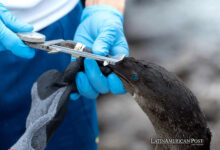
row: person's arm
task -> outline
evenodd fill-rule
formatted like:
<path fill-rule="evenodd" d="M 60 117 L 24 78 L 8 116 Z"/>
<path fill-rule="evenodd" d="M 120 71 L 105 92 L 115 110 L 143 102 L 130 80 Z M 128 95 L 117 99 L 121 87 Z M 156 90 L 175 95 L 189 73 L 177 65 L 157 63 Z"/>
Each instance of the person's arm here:
<path fill-rule="evenodd" d="M 129 54 L 128 45 L 124 34 L 123 27 L 123 14 L 125 6 L 125 0 L 86 0 L 86 6 L 81 17 L 81 23 L 77 29 L 74 39 L 74 41 L 81 43 L 92 49 L 94 54 L 103 55 L 112 55 L 125 54 L 127 57 Z M 79 94 L 88 98 L 93 99 L 98 97 L 99 93 L 104 94 L 110 92 L 114 94 L 122 94 L 126 92 L 121 81 L 118 76 L 112 73 L 106 77 L 103 75 L 98 66 L 97 62 L 91 59 L 85 59 L 84 64 L 85 72 L 79 72 L 76 77 L 76 83 Z M 80 96 L 75 93 L 71 95 L 71 99 L 76 99 Z"/>
<path fill-rule="evenodd" d="M 111 6 L 117 9 L 121 12 L 124 13 L 125 5 L 126 0 L 86 0 L 86 7 L 89 6 L 95 5 L 99 5 L 102 4 Z"/>

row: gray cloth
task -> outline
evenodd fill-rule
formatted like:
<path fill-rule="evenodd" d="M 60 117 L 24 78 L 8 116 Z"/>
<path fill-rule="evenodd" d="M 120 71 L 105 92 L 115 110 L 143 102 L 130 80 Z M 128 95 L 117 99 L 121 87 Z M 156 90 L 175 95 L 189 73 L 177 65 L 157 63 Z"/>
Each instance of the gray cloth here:
<path fill-rule="evenodd" d="M 26 130 L 24 134 L 20 138 L 11 148 L 18 150 L 41 150 L 45 149 L 48 142 L 53 135 L 56 130 L 62 123 L 64 119 L 68 106 L 69 96 L 71 92 L 76 93 L 77 91 L 75 83 L 75 78 L 76 74 L 80 71 L 82 64 L 82 58 L 80 58 L 75 61 L 71 62 L 66 69 L 62 72 L 55 70 L 50 70 L 42 74 L 34 84 L 33 84 L 31 93 L 32 97 L 32 102 L 30 111 L 26 121 Z"/>
<path fill-rule="evenodd" d="M 45 149 L 48 140 L 47 133 L 47 126 L 54 118 L 57 112 L 61 98 L 67 87 L 63 87 L 54 92 L 54 93 L 45 99 L 44 100 L 40 99 L 39 95 L 38 94 L 38 90 L 37 83 L 35 83 L 32 88 L 31 95 L 32 93 L 32 100 L 31 109 L 26 122 L 26 130 L 24 134 L 22 136 L 11 148 L 18 150 L 41 150 Z"/>

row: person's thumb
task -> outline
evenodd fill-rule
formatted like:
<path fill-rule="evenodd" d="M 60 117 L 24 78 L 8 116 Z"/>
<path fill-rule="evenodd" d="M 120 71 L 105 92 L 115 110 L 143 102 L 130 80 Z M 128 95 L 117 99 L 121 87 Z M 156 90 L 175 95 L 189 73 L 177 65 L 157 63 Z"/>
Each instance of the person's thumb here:
<path fill-rule="evenodd" d="M 6 9 L 4 5 L 0 3 L 0 18 L 5 25 L 7 27 L 14 32 L 29 32 L 33 30 L 35 28 L 31 25 L 26 23 L 21 20 L 20 20 L 13 15 Z"/>
<path fill-rule="evenodd" d="M 28 58 L 33 58 L 35 54 L 35 51 L 32 49 L 31 49 L 22 42 L 16 34 L 6 27 L 2 21 L 0 20 L 0 51 L 7 50 L 9 50 L 14 54 L 21 57 Z"/>
<path fill-rule="evenodd" d="M 117 33 L 115 29 L 112 29 L 108 28 L 108 29 L 103 31 L 103 32 L 99 34 L 95 41 L 93 45 L 92 50 L 94 54 L 102 55 L 104 56 L 109 54 L 109 50 L 114 43 L 116 38 L 114 37 L 117 36 Z"/>

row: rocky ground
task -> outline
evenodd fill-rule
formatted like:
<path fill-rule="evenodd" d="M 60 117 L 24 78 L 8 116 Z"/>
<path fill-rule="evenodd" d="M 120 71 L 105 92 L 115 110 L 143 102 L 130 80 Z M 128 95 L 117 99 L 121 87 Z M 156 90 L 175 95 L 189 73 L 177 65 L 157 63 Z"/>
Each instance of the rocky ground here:
<path fill-rule="evenodd" d="M 220 47 L 220 28 L 220 15 L 216 12 L 220 7 L 220 2 L 216 0 L 206 1 L 202 2 L 198 0 L 191 1 L 187 0 L 182 1 L 174 0 L 165 1 L 161 0 L 128 0 L 125 16 L 125 28 L 130 47 L 130 55 L 136 58 L 151 61 L 164 67 L 170 71 L 176 73 L 194 93 L 198 97 L 201 107 L 208 119 L 213 136 L 211 146 L 213 150 L 217 150 L 220 146 Z M 156 135 L 149 120 L 129 94 L 120 96 L 110 95 L 100 97 L 98 101 L 98 110 L 100 129 L 100 141 L 99 150 L 150 150 L 155 147 L 150 144 L 150 138 Z"/>

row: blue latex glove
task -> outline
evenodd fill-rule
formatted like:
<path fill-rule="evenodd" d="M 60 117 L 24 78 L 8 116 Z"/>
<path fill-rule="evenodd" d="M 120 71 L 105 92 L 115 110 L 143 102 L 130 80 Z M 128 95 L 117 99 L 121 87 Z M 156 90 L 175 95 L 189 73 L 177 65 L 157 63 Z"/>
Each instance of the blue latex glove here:
<path fill-rule="evenodd" d="M 128 45 L 123 31 L 123 17 L 121 12 L 114 8 L 110 6 L 106 5 L 94 5 L 84 9 L 81 19 L 81 23 L 78 28 L 74 37 L 74 41 L 84 44 L 92 50 L 94 54 L 102 55 L 106 55 L 110 54 L 111 55 L 124 54 L 129 55 Z M 114 94 L 122 94 L 126 92 L 121 81 L 118 76 L 112 73 L 106 77 L 102 74 L 98 66 L 97 62 L 91 59 L 85 59 L 84 62 L 85 72 L 79 72 L 76 77 L 76 83 L 79 94 L 88 98 L 93 99 L 97 98 L 100 93 L 104 94 L 110 92 Z M 71 99 L 76 99 L 80 96 L 75 93 L 71 95 Z"/>
<path fill-rule="evenodd" d="M 33 26 L 32 26 L 21 21 L 16 18 L 6 9 L 4 5 L 0 3 L 0 51 L 9 50 L 14 54 L 21 57 L 28 58 L 33 58 L 35 54 L 35 51 L 27 46 L 18 38 L 14 32 L 28 32 L 33 30 Z"/>

